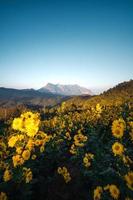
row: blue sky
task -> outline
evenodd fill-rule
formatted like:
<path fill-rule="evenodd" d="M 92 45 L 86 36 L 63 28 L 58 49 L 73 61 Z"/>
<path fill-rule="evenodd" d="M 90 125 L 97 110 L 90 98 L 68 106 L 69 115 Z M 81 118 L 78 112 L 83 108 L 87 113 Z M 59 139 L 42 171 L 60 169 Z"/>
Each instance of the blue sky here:
<path fill-rule="evenodd" d="M 19 88 L 40 88 L 48 82 L 66 84 L 78 84 L 92 89 L 95 91 L 100 91 L 113 86 L 118 83 L 133 78 L 133 0 L 0 0 L 0 86 Z"/>

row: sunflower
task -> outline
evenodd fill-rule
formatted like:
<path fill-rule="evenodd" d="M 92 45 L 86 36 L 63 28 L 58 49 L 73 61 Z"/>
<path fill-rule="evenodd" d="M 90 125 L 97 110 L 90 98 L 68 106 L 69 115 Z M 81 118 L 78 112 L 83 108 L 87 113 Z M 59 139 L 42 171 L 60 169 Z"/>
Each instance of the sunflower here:
<path fill-rule="evenodd" d="M 127 172 L 129 173 L 124 176 L 124 177 L 127 183 L 127 185 L 132 191 L 133 189 L 133 171 L 129 171 L 131 172 Z"/>
<path fill-rule="evenodd" d="M 118 199 L 120 194 L 120 192 L 116 185 L 110 185 L 109 190 L 111 195 L 113 199 Z"/>
<path fill-rule="evenodd" d="M 97 186 L 95 190 L 94 191 L 94 200 L 100 200 L 101 198 L 101 197 L 103 190 L 101 186 Z"/>
<path fill-rule="evenodd" d="M 115 142 L 112 146 L 112 150 L 115 156 L 118 155 L 122 156 L 120 155 L 122 155 L 124 151 L 124 147 L 121 143 L 117 142 Z"/>
<path fill-rule="evenodd" d="M 126 124 L 125 126 L 125 121 L 122 119 L 118 119 L 120 120 L 114 120 L 112 126 L 112 133 L 114 137 L 119 138 L 123 137 L 124 132 L 125 128 Z"/>
<path fill-rule="evenodd" d="M 7 200 L 8 199 L 6 193 L 2 192 L 0 192 L 0 200 Z"/>
<path fill-rule="evenodd" d="M 31 154 L 29 150 L 24 150 L 22 154 L 22 156 L 24 160 L 28 160 L 29 159 Z"/>

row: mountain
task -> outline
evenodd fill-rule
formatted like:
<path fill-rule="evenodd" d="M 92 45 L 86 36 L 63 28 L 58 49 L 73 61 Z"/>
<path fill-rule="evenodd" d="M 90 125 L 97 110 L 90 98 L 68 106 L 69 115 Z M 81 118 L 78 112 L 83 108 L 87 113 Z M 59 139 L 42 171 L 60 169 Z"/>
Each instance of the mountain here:
<path fill-rule="evenodd" d="M 76 84 L 72 85 L 66 85 L 56 84 L 48 83 L 47 85 L 39 89 L 38 91 L 42 93 L 45 92 L 49 92 L 53 94 L 58 94 L 66 96 L 81 95 L 92 95 L 92 92 L 88 89 L 80 86 Z"/>
<path fill-rule="evenodd" d="M 32 89 L 25 89 L 21 90 L 8 88 L 0 87 L 0 106 L 8 107 L 13 106 L 19 105 L 21 104 L 34 105 L 45 106 L 54 105 L 58 103 L 64 99 L 64 97 L 60 95 L 56 95 L 48 92 L 44 92 L 42 93 L 36 90 Z"/>

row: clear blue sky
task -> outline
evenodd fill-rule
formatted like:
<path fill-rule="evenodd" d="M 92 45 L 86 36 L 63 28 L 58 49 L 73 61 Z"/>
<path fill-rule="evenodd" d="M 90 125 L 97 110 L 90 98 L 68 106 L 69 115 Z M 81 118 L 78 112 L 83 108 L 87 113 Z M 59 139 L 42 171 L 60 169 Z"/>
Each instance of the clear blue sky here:
<path fill-rule="evenodd" d="M 110 87 L 120 82 L 133 78 L 133 0 L 0 0 L 0 86 L 19 88 L 40 88 L 48 82 L 66 84 L 73 84 L 75 83 L 93 89 L 98 90 Z"/>

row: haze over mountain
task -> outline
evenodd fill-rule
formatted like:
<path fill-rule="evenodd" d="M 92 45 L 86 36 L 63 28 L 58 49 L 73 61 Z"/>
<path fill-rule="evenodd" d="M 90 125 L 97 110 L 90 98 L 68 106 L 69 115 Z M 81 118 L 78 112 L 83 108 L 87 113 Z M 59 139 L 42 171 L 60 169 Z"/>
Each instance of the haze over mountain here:
<path fill-rule="evenodd" d="M 47 85 L 39 89 L 38 91 L 43 93 L 44 92 L 49 92 L 53 94 L 58 94 L 67 96 L 76 95 L 92 95 L 92 94 L 91 90 L 88 89 L 80 86 L 76 84 L 72 85 L 66 85 L 56 84 L 48 83 Z"/>

